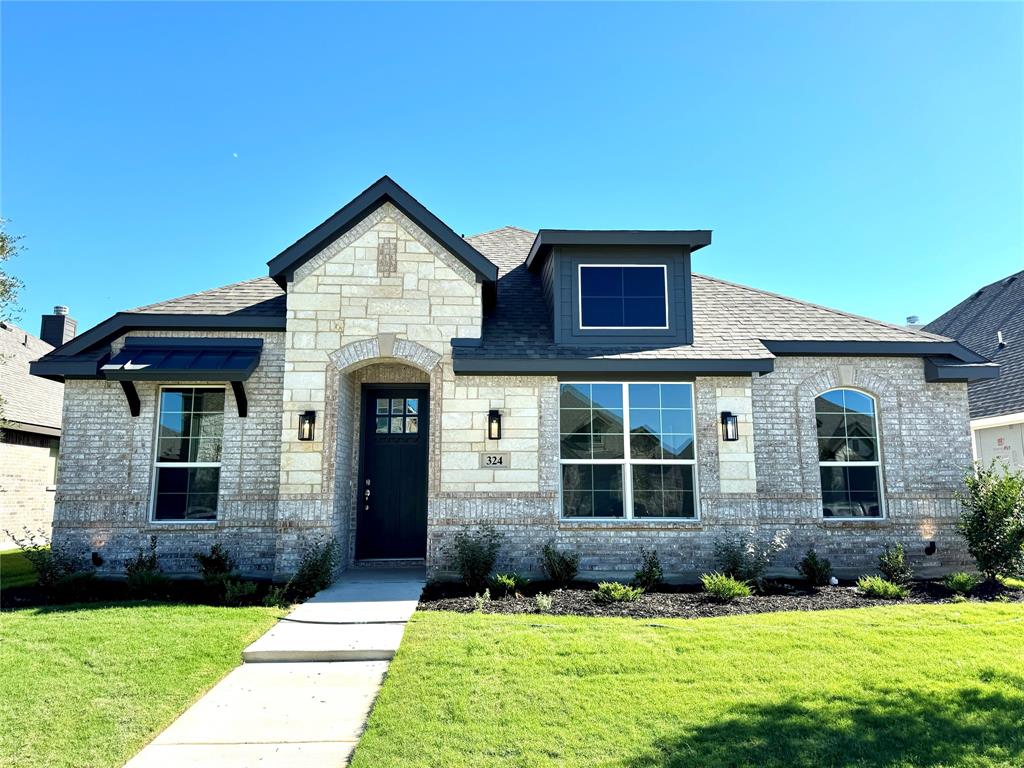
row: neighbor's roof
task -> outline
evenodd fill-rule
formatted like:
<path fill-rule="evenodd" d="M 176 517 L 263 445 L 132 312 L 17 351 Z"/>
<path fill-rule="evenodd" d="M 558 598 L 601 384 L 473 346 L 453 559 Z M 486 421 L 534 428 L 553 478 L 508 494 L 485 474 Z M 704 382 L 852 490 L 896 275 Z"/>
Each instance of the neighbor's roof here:
<path fill-rule="evenodd" d="M 4 420 L 14 423 L 15 428 L 24 427 L 26 431 L 34 431 L 33 426 L 47 433 L 60 430 L 61 424 L 63 396 L 63 384 L 29 375 L 29 363 L 52 350 L 53 346 L 9 323 L 0 323 L 0 395 L 3 399 L 2 416 Z"/>
<path fill-rule="evenodd" d="M 982 418 L 1024 411 L 1024 270 L 985 286 L 927 325 L 927 330 L 954 338 L 966 347 L 1000 365 L 1000 375 L 998 379 L 971 382 L 969 386 L 970 414 L 972 418 Z M 998 334 L 1001 330 L 1005 346 L 1000 347 Z"/>
<path fill-rule="evenodd" d="M 666 347 L 657 345 L 590 348 L 554 345 L 550 314 L 546 307 L 540 274 L 527 269 L 526 261 L 536 234 L 516 227 L 506 227 L 466 238 L 499 267 L 496 310 L 485 318 L 481 346 L 458 349 L 455 354 L 473 358 L 492 357 L 643 359 L 770 359 L 775 356 L 761 341 L 949 342 L 947 338 L 897 326 L 702 275 L 692 275 L 693 345 Z"/>

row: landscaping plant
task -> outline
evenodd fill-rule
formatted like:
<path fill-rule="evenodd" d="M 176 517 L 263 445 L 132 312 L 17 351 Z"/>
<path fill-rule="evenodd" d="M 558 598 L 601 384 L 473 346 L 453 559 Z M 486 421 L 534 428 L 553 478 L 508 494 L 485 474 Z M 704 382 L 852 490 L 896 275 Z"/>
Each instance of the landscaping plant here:
<path fill-rule="evenodd" d="M 974 575 L 964 572 L 955 572 L 946 576 L 944 580 L 945 586 L 953 592 L 961 596 L 966 595 L 977 585 L 978 581 Z"/>
<path fill-rule="evenodd" d="M 886 544 L 879 558 L 879 570 L 888 581 L 897 584 L 908 584 L 914 575 L 911 567 L 906 561 L 904 548 L 902 543 Z"/>
<path fill-rule="evenodd" d="M 519 591 L 529 583 L 529 579 L 520 576 L 513 572 L 508 573 L 497 573 L 490 581 L 490 587 L 494 589 L 501 597 L 511 597 L 517 595 Z"/>
<path fill-rule="evenodd" d="M 999 576 L 1016 576 L 1024 573 L 1024 472 L 1011 470 L 1005 465 L 994 462 L 987 468 L 978 465 L 964 476 L 964 490 L 957 490 L 957 497 L 964 509 L 957 524 L 958 532 L 965 538 L 969 552 L 975 560 L 981 573 L 991 580 Z"/>
<path fill-rule="evenodd" d="M 642 547 L 640 548 L 641 557 L 641 567 L 635 572 L 634 579 L 634 583 L 646 590 L 649 591 L 658 585 L 663 581 L 663 571 L 656 550 L 648 550 Z"/>
<path fill-rule="evenodd" d="M 77 560 L 61 549 L 53 547 L 49 538 L 42 529 L 33 532 L 26 527 L 20 536 L 6 529 L 3 531 L 18 548 L 25 559 L 36 573 L 36 583 L 48 592 L 61 582 L 79 571 Z"/>
<path fill-rule="evenodd" d="M 167 579 L 160 567 L 156 553 L 157 547 L 157 537 L 154 535 L 150 537 L 148 550 L 140 548 L 136 556 L 125 563 L 125 572 L 129 589 L 138 595 L 149 597 L 155 596 L 166 585 Z"/>
<path fill-rule="evenodd" d="M 864 597 L 891 600 L 903 600 L 910 594 L 907 587 L 901 584 L 896 584 L 881 577 L 873 576 L 862 576 L 857 582 L 857 588 Z"/>
<path fill-rule="evenodd" d="M 644 590 L 642 587 L 635 587 L 617 582 L 600 582 L 594 593 L 595 600 L 601 603 L 633 602 L 643 594 Z"/>
<path fill-rule="evenodd" d="M 577 577 L 580 560 L 580 555 L 576 552 L 561 552 L 555 549 L 553 540 L 544 545 L 542 552 L 542 567 L 549 580 L 559 587 L 566 587 Z"/>
<path fill-rule="evenodd" d="M 473 532 L 460 532 L 455 535 L 452 548 L 455 569 L 459 572 L 463 581 L 469 588 L 477 590 L 486 586 L 488 578 L 494 568 L 500 548 L 501 536 L 489 522 L 481 525 Z"/>
<path fill-rule="evenodd" d="M 700 577 L 704 589 L 710 597 L 719 602 L 731 602 L 740 598 L 750 597 L 752 593 L 750 585 L 745 582 L 723 573 L 715 572 L 708 574 L 704 574 Z"/>
<path fill-rule="evenodd" d="M 319 538 L 306 544 L 301 554 L 298 568 L 286 585 L 284 591 L 284 598 L 287 603 L 304 601 L 331 584 L 340 556 L 338 545 L 334 538 L 325 539 Z"/>
<path fill-rule="evenodd" d="M 475 612 L 483 612 L 485 605 L 491 600 L 490 589 L 485 589 L 482 594 L 478 593 L 473 596 Z"/>
<path fill-rule="evenodd" d="M 769 541 L 765 542 L 756 539 L 753 534 L 737 534 L 717 540 L 714 545 L 714 558 L 721 573 L 754 586 L 760 590 L 763 586 L 766 572 L 777 554 L 788 546 L 786 530 L 775 533 Z"/>
<path fill-rule="evenodd" d="M 830 560 L 819 556 L 813 548 L 809 548 L 797 566 L 797 571 L 813 586 L 819 587 L 829 585 L 832 575 L 832 568 Z"/>
<path fill-rule="evenodd" d="M 535 595 L 535 605 L 538 613 L 546 613 L 550 611 L 552 606 L 553 601 L 550 595 L 546 595 L 542 593 Z"/>

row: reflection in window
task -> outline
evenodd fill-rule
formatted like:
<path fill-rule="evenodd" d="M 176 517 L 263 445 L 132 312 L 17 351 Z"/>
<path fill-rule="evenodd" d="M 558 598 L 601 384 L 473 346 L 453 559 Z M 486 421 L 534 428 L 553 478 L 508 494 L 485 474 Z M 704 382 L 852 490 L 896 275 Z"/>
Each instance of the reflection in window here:
<path fill-rule="evenodd" d="M 224 417 L 224 389 L 188 387 L 184 388 L 163 388 L 160 393 L 155 471 L 155 490 L 152 519 L 163 521 L 216 520 Z"/>
<path fill-rule="evenodd" d="M 562 513 L 564 517 L 645 518 L 692 518 L 696 516 L 695 463 L 693 417 L 693 390 L 691 384 L 568 383 L 560 385 L 560 455 L 562 467 Z"/>
<path fill-rule="evenodd" d="M 607 329 L 630 328 L 662 329 L 667 327 L 667 271 L 665 266 L 614 266 L 580 265 L 579 270 L 580 328 Z"/>
<path fill-rule="evenodd" d="M 881 517 L 882 513 L 880 471 L 880 457 L 875 402 L 869 395 L 850 389 L 836 389 L 824 393 L 815 399 L 815 412 L 822 493 L 823 516 L 835 518 Z"/>

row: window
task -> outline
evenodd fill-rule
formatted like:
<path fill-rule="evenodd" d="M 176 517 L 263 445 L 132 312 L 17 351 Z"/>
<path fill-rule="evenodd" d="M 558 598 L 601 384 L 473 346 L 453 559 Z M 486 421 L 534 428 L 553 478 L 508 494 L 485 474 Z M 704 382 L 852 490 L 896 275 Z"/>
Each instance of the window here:
<path fill-rule="evenodd" d="M 868 395 L 852 389 L 838 389 L 823 393 L 815 399 L 818 448 L 824 518 L 861 518 L 882 516 L 882 506 L 880 472 L 880 453 L 874 399 Z"/>
<path fill-rule="evenodd" d="M 667 299 L 667 268 L 663 265 L 639 266 L 609 265 L 579 265 L 580 329 L 667 329 L 668 304 Z"/>
<path fill-rule="evenodd" d="M 562 383 L 560 387 L 560 458 L 562 478 L 562 518 L 696 518 L 696 490 L 692 384 L 685 383 Z"/>
<path fill-rule="evenodd" d="M 222 442 L 225 394 L 222 388 L 176 387 L 160 389 L 158 429 L 155 464 L 153 521 L 216 521 Z"/>
<path fill-rule="evenodd" d="M 418 421 L 419 415 L 418 398 L 377 398 L 375 408 L 375 432 L 379 434 L 418 434 Z"/>

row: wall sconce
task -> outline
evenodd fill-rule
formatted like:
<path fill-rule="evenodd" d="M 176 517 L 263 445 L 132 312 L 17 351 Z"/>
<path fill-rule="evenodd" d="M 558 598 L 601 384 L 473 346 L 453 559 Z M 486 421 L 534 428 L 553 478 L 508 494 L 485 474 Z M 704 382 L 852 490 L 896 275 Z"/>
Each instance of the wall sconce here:
<path fill-rule="evenodd" d="M 299 420 L 298 437 L 299 441 L 311 441 L 314 439 L 315 431 L 316 411 L 311 410 L 300 413 Z"/>
<path fill-rule="evenodd" d="M 501 437 L 501 413 L 497 410 L 490 410 L 488 414 L 487 423 L 487 438 L 491 440 L 499 440 Z"/>
<path fill-rule="evenodd" d="M 738 441 L 739 437 L 738 430 L 738 416 L 730 412 L 726 411 L 721 413 L 722 437 L 723 441 Z"/>

